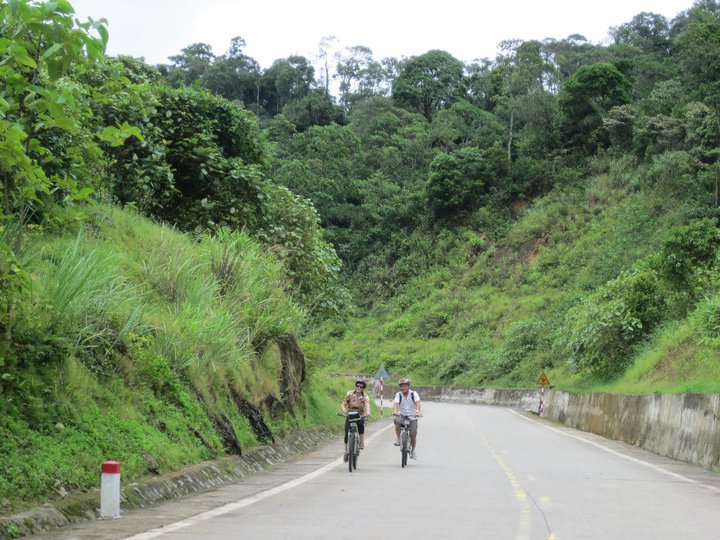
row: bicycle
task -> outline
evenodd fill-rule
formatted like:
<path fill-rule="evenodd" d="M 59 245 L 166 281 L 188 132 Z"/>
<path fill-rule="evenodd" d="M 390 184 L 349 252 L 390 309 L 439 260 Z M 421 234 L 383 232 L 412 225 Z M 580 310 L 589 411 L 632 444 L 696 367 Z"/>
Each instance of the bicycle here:
<path fill-rule="evenodd" d="M 404 468 L 407 464 L 407 459 L 410 452 L 410 427 L 413 420 L 417 421 L 420 416 L 404 416 L 400 434 L 401 467 Z"/>
<path fill-rule="evenodd" d="M 358 422 L 364 417 L 358 412 L 349 412 L 345 414 L 341 413 L 337 413 L 337 415 L 347 417 L 349 423 L 348 440 L 347 444 L 348 464 L 349 472 L 352 472 L 357 469 L 357 465 L 360 449 Z"/>

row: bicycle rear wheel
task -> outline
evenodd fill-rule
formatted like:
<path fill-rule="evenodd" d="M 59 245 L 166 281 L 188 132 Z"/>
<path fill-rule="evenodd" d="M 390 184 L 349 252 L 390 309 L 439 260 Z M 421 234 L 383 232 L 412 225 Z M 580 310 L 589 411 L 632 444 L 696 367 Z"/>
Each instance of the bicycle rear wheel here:
<path fill-rule="evenodd" d="M 356 463 L 356 459 L 355 455 L 357 442 L 356 441 L 356 436 L 352 429 L 348 436 L 348 464 L 349 472 L 353 472 L 354 467 L 354 463 Z"/>

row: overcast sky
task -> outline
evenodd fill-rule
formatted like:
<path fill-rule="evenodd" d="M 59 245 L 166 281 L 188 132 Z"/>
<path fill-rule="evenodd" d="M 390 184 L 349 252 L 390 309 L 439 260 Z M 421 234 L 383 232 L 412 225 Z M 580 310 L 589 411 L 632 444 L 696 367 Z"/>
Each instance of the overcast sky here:
<path fill-rule="evenodd" d="M 629 21 L 640 12 L 647 11 L 661 14 L 670 19 L 692 6 L 693 0 L 437 0 L 366 0 L 360 1 L 318 0 L 70 0 L 80 20 L 106 18 L 110 34 L 109 55 L 125 54 L 144 58 L 150 64 L 169 63 L 168 58 L 189 44 L 201 42 L 211 45 L 216 56 L 225 53 L 233 36 L 242 36 L 247 42 L 245 53 L 257 60 L 264 69 L 274 60 L 298 53 L 310 58 L 317 54 L 319 41 L 325 36 L 336 35 L 340 46 L 364 45 L 371 48 L 375 59 L 419 55 L 433 49 L 443 49 L 466 63 L 478 58 L 494 58 L 500 41 L 508 39 L 561 39 L 573 34 L 581 34 L 594 43 L 602 43 L 607 37 L 609 28 Z"/>

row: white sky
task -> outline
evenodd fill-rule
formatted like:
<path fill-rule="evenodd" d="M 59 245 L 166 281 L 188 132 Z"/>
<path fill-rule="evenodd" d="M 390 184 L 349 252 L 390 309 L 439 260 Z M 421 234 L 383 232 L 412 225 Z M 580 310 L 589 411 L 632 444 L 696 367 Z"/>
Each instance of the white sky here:
<path fill-rule="evenodd" d="M 466 63 L 485 56 L 494 60 L 499 42 L 506 39 L 561 39 L 573 34 L 581 34 L 595 44 L 606 39 L 609 28 L 629 21 L 643 10 L 661 14 L 670 19 L 692 6 L 693 0 L 366 0 L 358 1 L 324 0 L 70 0 L 80 20 L 107 18 L 110 35 L 108 55 L 127 54 L 144 58 L 149 64 L 170 63 L 167 58 L 191 43 L 203 42 L 211 45 L 216 56 L 225 53 L 233 37 L 240 36 L 246 40 L 245 52 L 267 69 L 274 60 L 299 53 L 312 60 L 323 36 L 335 35 L 340 47 L 362 45 L 372 48 L 374 59 L 419 55 L 433 49 L 443 49 Z"/>

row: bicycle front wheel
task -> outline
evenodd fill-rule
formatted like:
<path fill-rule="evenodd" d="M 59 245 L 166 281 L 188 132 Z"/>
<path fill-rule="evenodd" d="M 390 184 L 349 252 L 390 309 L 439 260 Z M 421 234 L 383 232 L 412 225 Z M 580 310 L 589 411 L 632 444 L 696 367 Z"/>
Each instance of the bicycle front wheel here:
<path fill-rule="evenodd" d="M 349 472 L 353 472 L 354 464 L 356 460 L 355 456 L 357 443 L 355 433 L 351 431 L 348 437 L 348 464 Z"/>
<path fill-rule="evenodd" d="M 405 467 L 407 464 L 408 452 L 408 448 L 409 444 L 407 431 L 403 430 L 401 437 L 401 467 Z"/>

